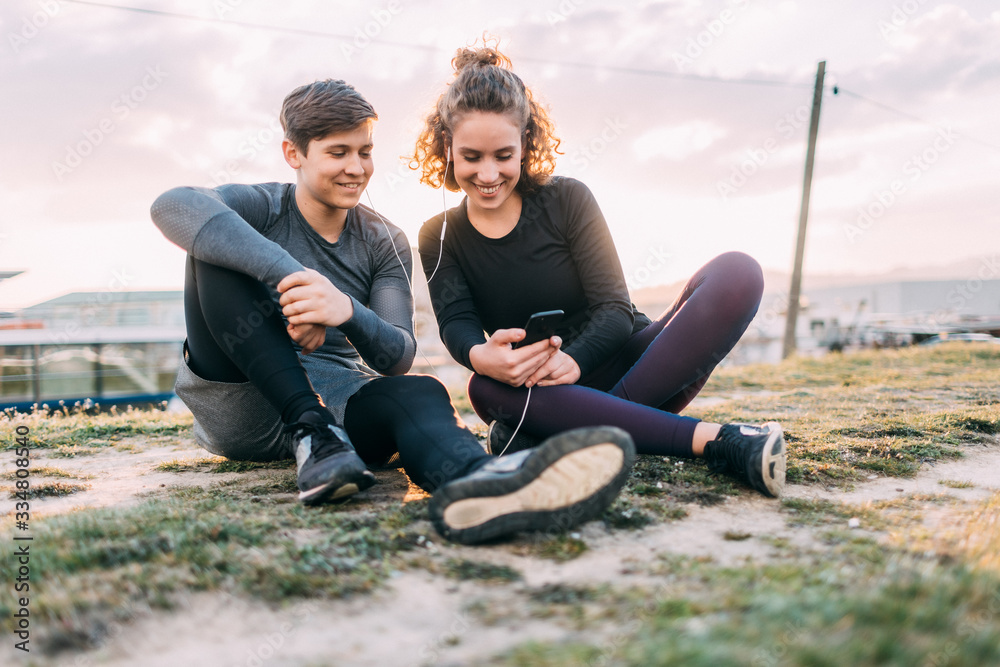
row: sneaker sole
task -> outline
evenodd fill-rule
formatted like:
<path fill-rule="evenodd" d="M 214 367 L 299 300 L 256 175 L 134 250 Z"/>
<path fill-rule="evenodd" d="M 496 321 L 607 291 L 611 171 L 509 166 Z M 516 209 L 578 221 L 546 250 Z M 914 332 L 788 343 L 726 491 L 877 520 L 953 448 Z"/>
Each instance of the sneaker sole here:
<path fill-rule="evenodd" d="M 330 502 L 344 502 L 351 496 L 374 485 L 375 481 L 374 476 L 362 476 L 360 482 L 349 482 L 338 486 L 333 482 L 300 492 L 298 497 L 299 501 L 308 506 L 312 506 Z"/>
<path fill-rule="evenodd" d="M 786 446 L 783 436 L 783 428 L 776 422 L 769 422 L 764 425 L 770 427 L 770 434 L 761 453 L 761 473 L 764 484 L 770 494 L 776 498 L 781 496 L 785 484 L 787 463 Z"/>
<path fill-rule="evenodd" d="M 631 438 L 623 430 L 605 427 L 572 431 L 550 438 L 528 458 L 516 473 L 494 480 L 458 480 L 446 486 L 433 496 L 430 508 L 431 519 L 438 531 L 449 540 L 465 544 L 474 544 L 524 530 L 565 530 L 595 517 L 613 501 L 624 484 L 635 459 L 635 450 Z"/>

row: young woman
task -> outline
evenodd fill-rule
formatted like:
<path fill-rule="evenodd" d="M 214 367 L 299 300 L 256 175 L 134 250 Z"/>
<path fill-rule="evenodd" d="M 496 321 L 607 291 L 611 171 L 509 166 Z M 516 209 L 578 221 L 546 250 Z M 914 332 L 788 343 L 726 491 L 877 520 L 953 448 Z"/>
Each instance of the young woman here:
<path fill-rule="evenodd" d="M 453 61 L 456 77 L 437 101 L 417 142 L 414 161 L 424 183 L 466 193 L 461 204 L 425 222 L 419 236 L 419 249 L 441 335 L 453 358 L 473 371 L 468 394 L 479 416 L 490 425 L 490 448 L 514 450 L 567 428 L 603 424 L 621 427 L 632 435 L 639 453 L 707 458 L 711 469 L 739 476 L 765 495 L 780 496 L 785 478 L 785 446 L 781 426 L 772 422 L 762 426 L 713 424 L 677 415 L 698 394 L 713 370 L 737 342 L 757 311 L 764 285 L 757 261 L 741 253 L 726 253 L 710 261 L 691 278 L 673 305 L 652 322 L 632 305 L 616 250 L 601 210 L 586 185 L 574 179 L 552 176 L 558 144 L 552 122 L 502 54 L 491 48 L 460 49 Z M 526 336 L 522 327 L 533 313 L 556 309 L 566 313 L 554 336 L 528 346 L 514 346 Z"/>

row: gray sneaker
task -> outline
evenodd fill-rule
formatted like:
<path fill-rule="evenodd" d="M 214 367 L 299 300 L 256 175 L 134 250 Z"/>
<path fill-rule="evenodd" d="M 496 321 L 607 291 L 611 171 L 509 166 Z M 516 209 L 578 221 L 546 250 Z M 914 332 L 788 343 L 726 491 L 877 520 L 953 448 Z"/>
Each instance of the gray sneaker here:
<path fill-rule="evenodd" d="M 761 426 L 734 423 L 723 425 L 715 440 L 708 442 L 705 447 L 704 455 L 710 471 L 730 474 L 749 484 L 766 496 L 779 497 L 783 491 L 786 473 L 786 447 L 781 426 L 776 422 L 769 422 Z"/>
<path fill-rule="evenodd" d="M 350 496 L 373 485 L 377 481 L 355 451 L 345 431 L 331 424 L 315 411 L 308 411 L 301 416 L 299 421 L 286 427 L 292 434 L 297 466 L 297 483 L 300 490 L 299 500 L 307 505 L 315 505 L 325 502 L 343 502 Z"/>
<path fill-rule="evenodd" d="M 623 430 L 611 426 L 571 430 L 550 438 L 536 448 L 517 452 L 491 461 L 471 474 L 449 482 L 434 493 L 429 506 L 430 517 L 437 530 L 447 539 L 464 544 L 479 543 L 522 531 L 563 531 L 596 517 L 612 503 L 624 484 L 635 459 L 635 449 L 631 437 Z"/>
<path fill-rule="evenodd" d="M 518 430 L 513 440 L 511 438 L 516 430 L 499 421 L 495 420 L 490 423 L 486 440 L 486 446 L 487 452 L 496 456 L 507 455 L 536 447 L 542 442 Z"/>

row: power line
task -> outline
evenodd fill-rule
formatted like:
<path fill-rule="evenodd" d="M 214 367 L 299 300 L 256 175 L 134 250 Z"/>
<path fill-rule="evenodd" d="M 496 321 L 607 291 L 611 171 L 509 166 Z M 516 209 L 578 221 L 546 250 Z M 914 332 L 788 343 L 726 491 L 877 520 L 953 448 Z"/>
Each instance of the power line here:
<path fill-rule="evenodd" d="M 940 124 L 936 124 L 924 119 L 881 102 L 869 98 L 839 86 L 834 86 L 834 94 L 843 94 L 902 117 L 903 117 L 934 129 L 940 129 Z M 963 134 L 958 134 L 959 137 L 995 150 L 1000 151 L 1000 146 L 995 145 L 981 139 Z"/>
<path fill-rule="evenodd" d="M 755 85 L 809 89 L 811 84 L 783 81 L 745 78 L 727 78 L 667 71 L 635 68 L 622 66 L 558 61 L 519 55 L 517 60 L 545 64 L 549 64 L 581 69 L 602 70 L 642 76 L 647 76 L 717 83 Z"/>
<path fill-rule="evenodd" d="M 355 36 L 304 29 L 276 26 L 272 26 L 225 19 L 216 17 L 198 16 L 160 10 L 118 5 L 113 5 L 94 2 L 87 0 L 62 0 L 68 3 L 83 5 L 177 19 L 240 27 L 274 32 L 278 32 L 351 41 Z M 435 52 L 441 50 L 435 47 L 398 43 L 369 37 L 371 42 L 398 46 L 402 46 L 416 50 Z"/>
<path fill-rule="evenodd" d="M 520 55 L 517 60 L 539 64 L 589 70 L 602 70 L 640 76 L 645 76 L 717 83 L 798 88 L 809 88 L 811 84 L 783 81 L 747 78 L 727 78 L 661 70 L 645 69 L 613 65 L 571 62 Z M 62 0 L 68 3 L 118 10 L 155 16 L 268 31 L 348 41 L 353 41 L 357 36 L 312 30 L 259 24 L 213 17 L 191 15 L 161 10 L 100 3 L 87 0 Z M 365 35 L 372 43 L 430 53 L 450 53 L 450 49 L 377 38 Z"/>
<path fill-rule="evenodd" d="M 631 75 L 715 83 L 793 88 L 810 88 L 812 84 L 752 78 L 728 78 L 662 70 L 645 69 L 624 66 L 561 61 L 522 55 L 518 55 L 518 61 L 595 71 L 601 70 Z M 334 39 L 351 42 L 356 36 L 314 30 L 258 24 L 215 17 L 198 16 L 162 10 L 100 3 L 89 0 L 62 0 L 69 3 L 169 18 L 314 37 Z M 914 115 L 839 86 L 832 86 L 834 94 L 843 94 L 902 117 L 936 129 L 938 125 Z M 365 35 L 371 43 L 429 53 L 449 53 L 451 49 L 377 38 Z M 1000 147 L 983 140 L 963 134 L 962 138 L 1000 152 Z"/>

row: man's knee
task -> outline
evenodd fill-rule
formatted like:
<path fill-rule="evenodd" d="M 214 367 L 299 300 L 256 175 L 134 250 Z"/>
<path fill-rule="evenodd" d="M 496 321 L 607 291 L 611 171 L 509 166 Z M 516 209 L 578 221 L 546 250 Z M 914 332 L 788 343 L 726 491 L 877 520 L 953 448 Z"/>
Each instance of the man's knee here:
<path fill-rule="evenodd" d="M 448 391 L 441 381 L 432 375 L 413 374 L 406 375 L 382 377 L 377 380 L 380 385 L 391 389 L 395 392 L 418 396 L 424 395 L 449 398 Z"/>

